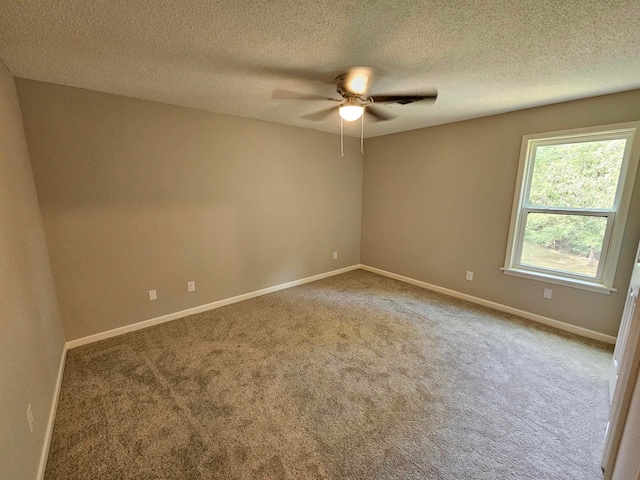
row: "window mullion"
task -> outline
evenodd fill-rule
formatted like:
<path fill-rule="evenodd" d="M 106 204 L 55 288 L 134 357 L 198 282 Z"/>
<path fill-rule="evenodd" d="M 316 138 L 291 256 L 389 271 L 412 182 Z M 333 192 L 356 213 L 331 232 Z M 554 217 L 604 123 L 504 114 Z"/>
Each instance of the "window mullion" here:
<path fill-rule="evenodd" d="M 615 213 L 615 210 L 609 209 L 582 209 L 572 208 L 550 207 L 540 207 L 526 206 L 522 208 L 528 213 L 556 214 L 561 215 L 597 216 L 598 217 L 609 217 L 610 215 Z"/>

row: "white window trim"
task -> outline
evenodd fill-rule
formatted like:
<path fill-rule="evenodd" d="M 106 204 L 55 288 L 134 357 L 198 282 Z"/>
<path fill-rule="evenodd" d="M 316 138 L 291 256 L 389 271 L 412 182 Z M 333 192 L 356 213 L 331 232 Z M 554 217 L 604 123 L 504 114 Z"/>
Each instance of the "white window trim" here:
<path fill-rule="evenodd" d="M 504 266 L 500 269 L 506 274 L 607 294 L 616 290 L 613 285 L 617 265 L 640 156 L 640 143 L 639 139 L 640 121 L 528 135 L 523 136 L 513 206 Z M 517 242 L 523 235 L 525 210 L 524 203 L 529 193 L 534 150 L 538 145 L 555 144 L 563 140 L 579 142 L 597 135 L 598 139 L 606 139 L 607 134 L 614 138 L 619 138 L 624 134 L 628 139 L 622 164 L 618 189 L 612 210 L 590 210 L 589 215 L 607 217 L 607 226 L 597 274 L 595 279 L 569 273 L 562 273 L 518 264 L 522 242 Z M 575 214 L 584 214 L 584 210 L 576 210 L 564 208 L 540 208 L 526 207 L 527 211 L 550 213 Z"/>

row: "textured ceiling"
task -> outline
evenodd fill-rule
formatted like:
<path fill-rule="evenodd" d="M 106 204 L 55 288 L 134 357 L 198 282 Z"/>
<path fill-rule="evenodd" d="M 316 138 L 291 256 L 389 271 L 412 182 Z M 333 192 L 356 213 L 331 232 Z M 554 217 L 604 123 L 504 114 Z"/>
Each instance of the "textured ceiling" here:
<path fill-rule="evenodd" d="M 439 90 L 436 104 L 383 107 L 399 117 L 393 121 L 365 124 L 365 136 L 379 135 L 572 99 L 640 88 L 640 0 L 485 0 L 416 1 L 288 0 L 258 1 L 228 0 L 108 0 L 101 1 L 63 0 L 2 0 L 0 19 L 0 58 L 16 76 L 337 133 L 339 129 L 338 114 L 318 123 L 299 117 L 331 106 L 328 101 L 272 100 L 272 90 L 281 89 L 332 96 L 336 90 L 330 83 L 338 72 L 354 65 L 373 66 L 377 72 L 370 94 Z M 347 134 L 360 134 L 359 125 L 348 125 Z"/>

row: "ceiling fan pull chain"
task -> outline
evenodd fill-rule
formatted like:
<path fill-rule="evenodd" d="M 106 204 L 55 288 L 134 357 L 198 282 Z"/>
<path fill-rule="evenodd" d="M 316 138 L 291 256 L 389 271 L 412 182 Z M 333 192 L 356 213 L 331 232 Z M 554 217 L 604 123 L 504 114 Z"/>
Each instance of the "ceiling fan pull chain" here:
<path fill-rule="evenodd" d="M 341 133 L 340 137 L 341 151 L 341 156 L 344 157 L 344 153 L 343 136 L 343 121 L 342 117 L 340 117 L 340 121 Z"/>
<path fill-rule="evenodd" d="M 364 115 L 362 115 L 361 120 L 362 118 L 361 125 L 361 154 L 364 155 L 364 146 L 363 142 L 364 134 Z"/>

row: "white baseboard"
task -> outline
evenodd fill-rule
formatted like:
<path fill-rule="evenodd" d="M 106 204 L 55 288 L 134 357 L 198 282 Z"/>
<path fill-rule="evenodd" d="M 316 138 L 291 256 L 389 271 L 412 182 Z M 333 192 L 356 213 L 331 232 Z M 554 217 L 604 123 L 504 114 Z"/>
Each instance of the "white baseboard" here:
<path fill-rule="evenodd" d="M 430 290 L 518 316 L 562 330 L 610 344 L 615 344 L 616 337 L 608 335 L 529 312 L 435 285 L 366 265 L 359 264 L 270 287 L 180 311 L 128 325 L 107 331 L 66 342 L 66 348 L 70 349 L 170 321 L 263 295 L 358 269 L 358 268 L 421 287 Z"/>
<path fill-rule="evenodd" d="M 66 344 L 63 348 L 62 356 L 60 360 L 54 395 L 52 401 L 49 418 L 46 427 L 44 443 L 42 449 L 37 476 L 38 480 L 43 480 L 44 478 L 47 461 L 51 443 L 55 419 L 62 382 L 65 363 L 66 361 L 67 347 Z"/>
<path fill-rule="evenodd" d="M 360 265 L 361 269 L 375 273 L 430 290 L 497 310 L 512 314 L 549 326 L 595 340 L 610 344 L 616 344 L 616 337 L 608 335 L 553 319 L 501 304 L 431 284 L 366 265 Z"/>
<path fill-rule="evenodd" d="M 66 343 L 66 347 L 70 349 L 145 328 L 191 315 L 207 311 L 238 302 L 300 285 L 343 273 L 354 270 L 359 269 L 361 265 L 357 264 L 351 266 L 289 282 L 236 296 L 169 314 L 142 321 L 96 334 L 69 341 Z"/>

